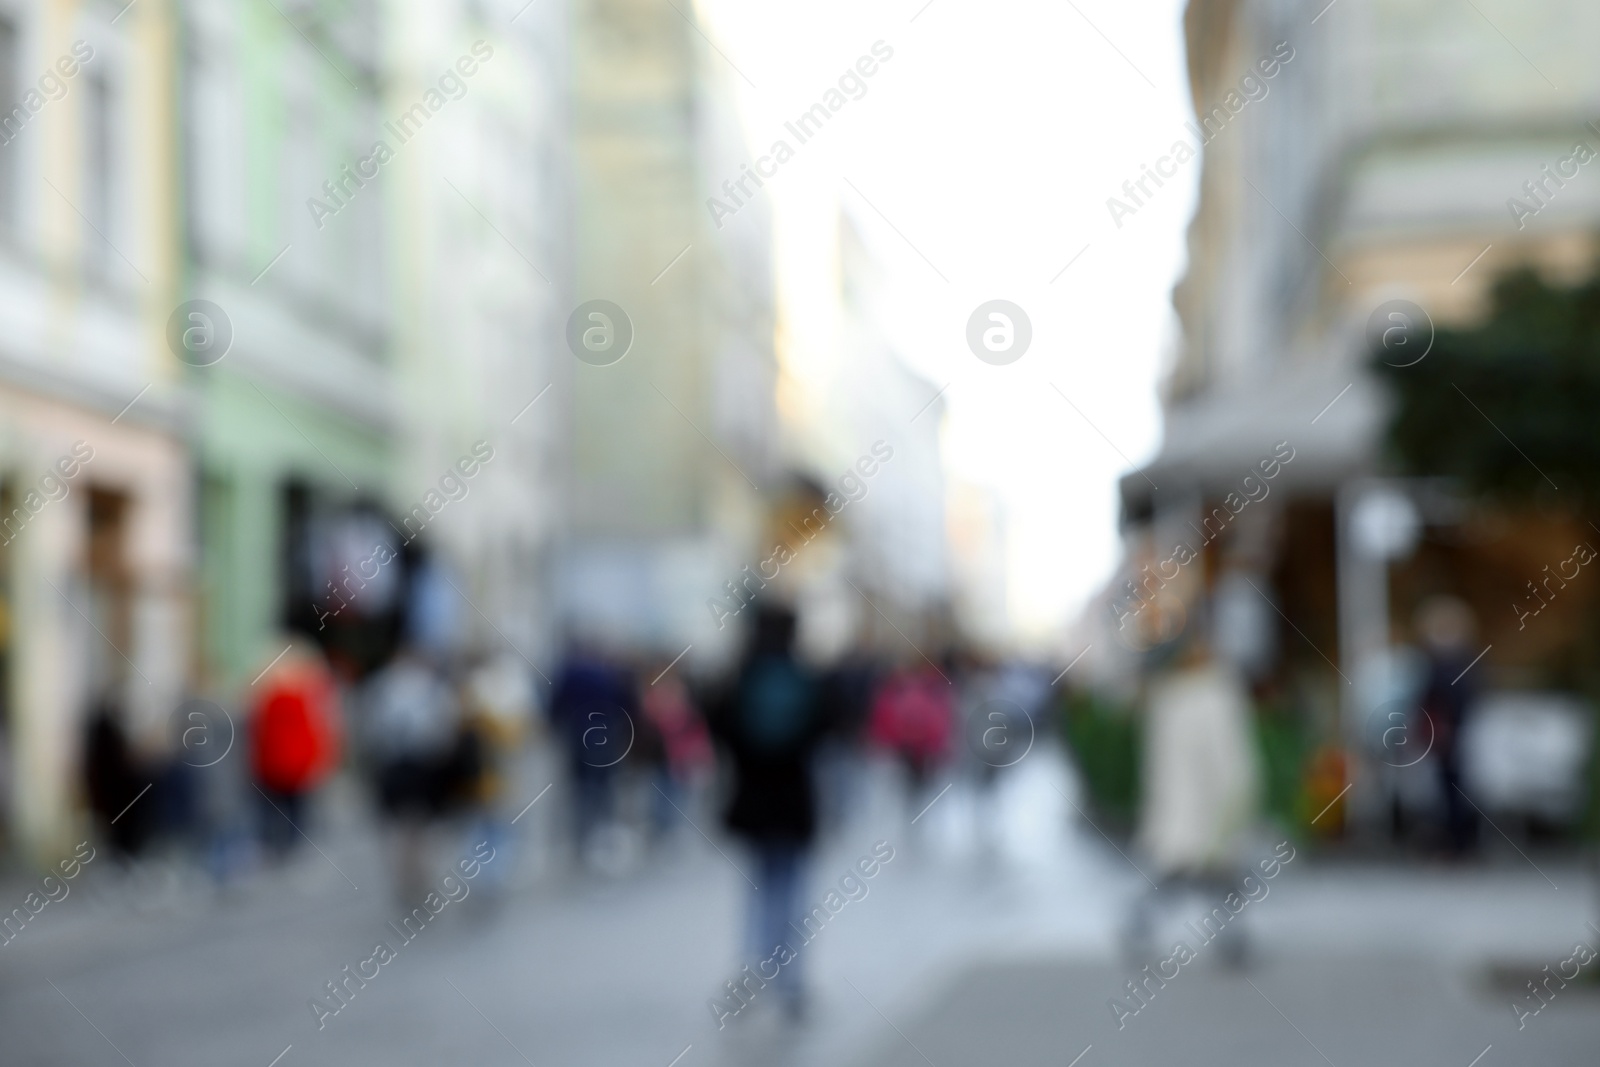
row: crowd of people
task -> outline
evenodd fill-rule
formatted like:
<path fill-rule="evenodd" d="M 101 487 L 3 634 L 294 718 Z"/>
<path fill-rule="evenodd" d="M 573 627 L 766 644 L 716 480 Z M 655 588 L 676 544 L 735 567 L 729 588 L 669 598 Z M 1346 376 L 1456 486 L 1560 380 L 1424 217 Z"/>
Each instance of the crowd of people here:
<path fill-rule="evenodd" d="M 125 865 L 163 843 L 188 850 L 200 858 L 218 882 L 229 883 L 253 868 L 285 862 L 310 840 L 308 831 L 327 822 L 316 801 L 339 771 L 348 768 L 363 784 L 390 844 L 397 892 L 407 898 L 428 881 L 432 839 L 442 829 L 468 824 L 475 840 L 502 841 L 506 831 L 498 814 L 511 759 L 529 726 L 527 684 L 499 661 L 481 657 L 452 661 L 411 643 L 402 644 L 388 662 L 357 681 L 335 668 L 317 645 L 299 635 L 249 686 L 233 713 L 206 700 L 190 700 L 173 716 L 170 743 L 156 750 L 140 745 L 125 710 L 112 700 L 103 701 L 89 718 L 82 764 L 88 805 L 102 837 Z"/>
<path fill-rule="evenodd" d="M 772 997 L 792 1019 L 807 1014 L 803 968 L 787 945 L 804 917 L 811 859 L 820 838 L 861 811 L 868 761 L 890 764 L 903 786 L 903 825 L 881 828 L 899 840 L 957 776 L 968 781 L 982 840 L 997 828 L 996 785 L 1051 725 L 1054 687 L 1047 671 L 948 648 L 932 659 L 910 645 L 891 657 L 858 647 L 825 667 L 797 651 L 798 616 L 776 601 L 754 605 L 741 653 L 720 672 L 692 671 L 681 655 L 629 655 L 596 633 L 574 633 L 548 677 L 517 657 L 454 654 L 422 628 L 365 672 L 300 635 L 246 689 L 237 718 L 200 700 L 179 710 L 164 761 L 140 755 L 120 708 L 106 701 L 89 720 L 84 751 L 85 790 L 103 842 L 128 866 L 156 841 L 187 843 L 223 884 L 257 868 L 285 864 L 327 829 L 337 808 L 348 827 L 361 825 L 350 803 L 323 803 L 323 795 L 358 785 L 382 837 L 398 899 L 409 905 L 426 893 L 432 872 L 462 840 L 485 843 L 505 859 L 486 871 L 487 898 L 503 890 L 519 858 L 517 820 L 550 790 L 556 791 L 540 818 L 571 870 L 613 877 L 714 828 L 738 841 L 751 888 L 744 948 L 750 960 L 780 960 Z M 1258 846 L 1264 774 L 1246 678 L 1218 646 L 1211 622 L 1198 612 L 1186 629 L 1150 652 L 1141 723 L 1138 823 L 1129 846 L 1150 889 L 1131 899 L 1120 940 L 1131 957 L 1147 956 L 1159 931 L 1195 901 L 1233 900 Z M 1460 684 L 1472 662 L 1471 615 L 1457 601 L 1435 600 L 1418 613 L 1422 652 L 1409 716 L 1383 722 L 1384 765 L 1436 776 L 1440 803 L 1431 840 L 1457 858 L 1472 848 L 1478 825 L 1461 789 L 1461 730 L 1476 687 Z M 1238 966 L 1247 958 L 1246 921 L 1219 930 L 1218 958 Z"/>
<path fill-rule="evenodd" d="M 773 601 L 749 612 L 745 643 L 735 662 L 717 673 L 691 673 L 679 656 L 628 656 L 596 634 L 574 634 L 548 678 L 514 657 L 447 655 L 437 641 L 409 639 L 362 675 L 306 638 L 295 638 L 247 689 L 236 739 L 227 713 L 201 705 L 175 717 L 173 745 L 163 765 L 140 758 L 115 705 L 103 704 L 89 723 L 84 762 L 88 799 L 112 854 L 130 861 L 160 838 L 190 843 L 220 882 L 288 860 L 323 832 L 336 805 L 318 802 L 333 781 L 361 783 L 402 903 L 421 898 L 434 867 L 461 841 L 485 842 L 506 859 L 492 868 L 486 897 L 503 888 L 519 854 L 513 824 L 548 790 L 556 791 L 540 820 L 566 848 L 570 870 L 614 877 L 716 823 L 741 846 L 751 888 L 746 940 L 751 959 L 771 958 L 803 916 L 810 859 L 819 838 L 860 810 L 868 760 L 896 768 L 908 825 L 959 775 L 969 782 L 979 820 L 995 819 L 995 785 L 1049 726 L 1052 686 L 1046 673 L 949 649 L 933 660 L 910 647 L 893 659 L 859 649 L 823 668 L 797 651 L 797 616 Z M 1139 820 L 1132 844 L 1151 889 L 1130 902 L 1123 946 L 1137 955 L 1181 898 L 1224 898 L 1245 868 L 1258 824 L 1263 774 L 1244 681 L 1198 621 L 1160 649 L 1145 699 Z M 1450 799 L 1459 771 L 1459 724 L 1469 691 L 1454 684 L 1470 651 L 1460 609 L 1433 605 L 1418 624 L 1429 652 L 1418 712 L 1444 799 L 1443 840 L 1459 851 L 1470 847 L 1474 825 Z M 790 959 L 773 982 L 776 1000 L 795 1019 L 806 1014 L 802 967 Z M 1245 959 L 1245 924 L 1235 923 L 1221 941 L 1220 958 L 1235 965 Z M 537 746 L 542 772 L 517 781 Z"/>
<path fill-rule="evenodd" d="M 452 835 L 470 834 L 511 853 L 511 820 L 542 783 L 526 781 L 513 797 L 510 787 L 532 745 L 545 746 L 557 770 L 551 802 L 575 868 L 615 873 L 652 847 L 665 846 L 715 818 L 747 845 L 761 885 L 776 895 L 754 905 L 773 924 L 796 907 L 806 853 L 822 828 L 841 823 L 860 797 L 864 761 L 875 754 L 901 767 L 908 813 L 916 812 L 944 782 L 934 771 L 959 764 L 983 790 L 1024 754 L 1043 723 L 1048 684 L 1028 670 L 951 652 L 933 662 L 912 651 L 892 661 L 858 651 L 824 670 L 807 663 L 795 650 L 796 616 L 783 606 L 765 605 L 752 613 L 747 642 L 736 664 L 715 676 L 696 674 L 668 656 L 627 656 L 595 638 L 573 637 L 547 680 L 517 659 L 450 656 L 419 640 L 402 642 L 388 659 L 358 678 L 310 639 L 298 635 L 246 690 L 233 715 L 205 702 L 175 719 L 172 742 L 159 758 L 142 755 L 121 708 L 107 701 L 90 717 L 83 765 L 90 809 L 114 854 L 130 861 L 161 842 L 191 849 L 224 884 L 258 868 L 285 863 L 325 830 L 338 804 L 323 802 L 332 782 L 358 782 L 385 841 L 396 891 L 403 900 L 419 892 Z M 514 864 L 501 863 L 494 873 L 502 881 Z"/>

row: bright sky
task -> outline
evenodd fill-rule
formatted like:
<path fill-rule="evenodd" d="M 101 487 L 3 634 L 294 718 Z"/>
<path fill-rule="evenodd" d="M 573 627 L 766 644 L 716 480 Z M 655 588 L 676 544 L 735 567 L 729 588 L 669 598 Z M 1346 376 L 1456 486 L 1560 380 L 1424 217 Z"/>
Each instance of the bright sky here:
<path fill-rule="evenodd" d="M 1193 207 L 1198 160 L 1189 163 L 1118 229 L 1105 202 L 1168 150 L 1190 118 L 1181 34 L 1181 0 L 930 0 L 896 0 L 894 4 L 822 0 L 782 8 L 745 0 L 700 0 L 714 40 L 740 72 L 733 76 L 752 149 L 762 154 L 777 137 L 796 143 L 782 126 L 813 105 L 879 39 L 894 50 L 866 85 L 763 189 L 774 205 L 781 302 L 790 310 L 819 300 L 832 277 L 814 268 L 820 222 L 838 201 L 857 220 L 890 279 L 889 327 L 905 358 L 932 382 L 929 395 L 947 381 L 946 465 L 952 475 L 989 487 L 1007 512 L 1010 606 L 1018 630 L 1039 637 L 1071 621 L 1117 560 L 1115 480 L 1158 448 L 1160 428 L 1156 386 L 1177 337 L 1169 293 L 1183 266 L 1183 234 Z M 998 297 L 1019 304 L 1032 320 L 1033 342 L 1019 362 L 994 367 L 977 359 L 964 342 L 967 319 L 979 304 Z M 800 353 L 827 340 L 799 337 Z"/>

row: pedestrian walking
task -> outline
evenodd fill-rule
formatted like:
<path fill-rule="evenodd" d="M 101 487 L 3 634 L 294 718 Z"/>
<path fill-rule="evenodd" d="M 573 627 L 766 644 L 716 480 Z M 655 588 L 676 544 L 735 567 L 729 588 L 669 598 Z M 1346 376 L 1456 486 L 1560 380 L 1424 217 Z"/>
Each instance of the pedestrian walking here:
<path fill-rule="evenodd" d="M 1426 665 L 1420 701 L 1423 722 L 1417 724 L 1425 744 L 1432 739 L 1426 761 L 1435 774 L 1444 819 L 1438 837 L 1445 856 L 1456 860 L 1468 854 L 1476 843 L 1478 820 L 1464 793 L 1462 780 L 1463 732 L 1477 692 L 1475 677 L 1469 670 L 1475 655 L 1472 645 L 1475 622 L 1470 608 L 1462 601 L 1448 597 L 1436 597 L 1424 602 L 1417 613 L 1417 628 L 1421 636 Z"/>
<path fill-rule="evenodd" d="M 341 749 L 339 697 L 335 680 L 319 651 L 300 639 L 293 639 L 285 652 L 252 687 L 257 691 L 250 715 L 251 769 L 260 799 L 260 835 L 269 855 L 283 861 L 294 848 L 307 823 L 309 798 L 338 765 Z"/>
<path fill-rule="evenodd" d="M 798 935 L 807 862 L 816 832 L 817 806 L 812 764 L 814 752 L 826 729 L 818 680 L 794 655 L 796 616 L 786 608 L 764 604 L 756 613 L 753 639 L 733 683 L 712 718 L 712 729 L 729 754 L 733 771 L 732 793 L 725 814 L 726 827 L 745 841 L 756 859 L 750 913 L 750 948 L 757 960 L 773 956 L 777 946 L 793 942 Z M 790 953 L 772 983 L 789 1018 L 799 1020 L 805 1009 L 799 959 Z"/>
<path fill-rule="evenodd" d="M 137 755 L 124 725 L 125 716 L 120 704 L 107 697 L 97 704 L 88 724 L 85 738 L 83 772 L 90 808 L 101 837 L 110 843 L 113 855 L 124 863 L 140 854 L 150 836 L 154 815 L 149 809 L 139 810 L 136 801 L 151 782 L 150 769 Z"/>
<path fill-rule="evenodd" d="M 1146 857 L 1156 887 L 1137 901 L 1129 922 L 1128 947 L 1136 952 L 1147 947 L 1156 913 L 1167 898 L 1196 891 L 1220 902 L 1244 871 L 1245 853 L 1257 816 L 1260 776 L 1246 687 L 1233 665 L 1215 656 L 1198 622 L 1177 642 L 1177 666 L 1157 679 L 1150 690 L 1141 764 L 1142 795 L 1136 843 Z M 1242 964 L 1247 946 L 1238 923 L 1230 925 L 1219 949 L 1227 963 Z"/>
<path fill-rule="evenodd" d="M 882 682 L 874 698 L 868 721 L 867 737 L 875 746 L 893 755 L 905 770 L 909 811 L 922 807 L 933 769 L 948 757 L 955 719 L 955 690 L 951 681 L 930 662 L 919 658 L 905 662 Z"/>
<path fill-rule="evenodd" d="M 506 805 L 514 785 L 515 755 L 527 735 L 532 702 L 527 678 L 519 663 L 503 658 L 482 658 L 467 671 L 462 690 L 462 721 L 451 763 L 452 792 L 469 817 L 471 842 L 486 842 L 499 858 L 497 863 L 484 869 L 481 885 L 491 889 L 501 888 L 511 869 L 512 834 Z"/>
<path fill-rule="evenodd" d="M 574 641 L 554 683 L 550 711 L 553 726 L 566 751 L 573 804 L 573 838 L 575 853 L 581 862 L 596 862 L 603 867 L 617 865 L 606 845 L 619 838 L 616 820 L 616 780 L 620 764 L 633 748 L 637 727 L 637 694 L 632 675 L 603 653 L 594 641 Z"/>
<path fill-rule="evenodd" d="M 394 658 L 369 679 L 364 693 L 362 735 L 379 809 L 388 825 L 397 894 L 402 903 L 413 903 L 427 889 L 431 831 L 448 804 L 453 760 L 459 760 L 459 709 L 457 696 L 438 668 L 412 645 L 403 645 Z"/>
<path fill-rule="evenodd" d="M 654 681 L 644 686 L 639 701 L 641 714 L 639 742 L 636 751 L 645 767 L 652 786 L 653 830 L 658 837 L 666 837 L 671 828 L 683 822 L 680 812 L 688 804 L 696 788 L 710 771 L 713 762 L 710 736 L 702 714 L 692 700 L 688 685 L 668 668 L 668 661 L 662 658 L 654 666 Z"/>

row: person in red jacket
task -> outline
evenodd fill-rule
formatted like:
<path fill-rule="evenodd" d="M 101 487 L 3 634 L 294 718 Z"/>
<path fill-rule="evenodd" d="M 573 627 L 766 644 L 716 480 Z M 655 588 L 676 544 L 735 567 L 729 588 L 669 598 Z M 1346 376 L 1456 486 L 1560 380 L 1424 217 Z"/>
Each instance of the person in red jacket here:
<path fill-rule="evenodd" d="M 250 755 L 253 778 L 262 800 L 261 840 L 279 860 L 288 855 L 303 827 L 307 798 L 337 765 L 340 753 L 339 702 L 335 679 L 317 650 L 295 640 L 285 655 L 251 686 Z"/>
<path fill-rule="evenodd" d="M 948 757 L 954 722 L 954 688 L 948 677 L 929 660 L 908 660 L 881 682 L 870 709 L 867 725 L 867 737 L 870 743 L 894 756 L 906 770 L 909 798 L 914 805 L 920 803 L 934 768 Z"/>

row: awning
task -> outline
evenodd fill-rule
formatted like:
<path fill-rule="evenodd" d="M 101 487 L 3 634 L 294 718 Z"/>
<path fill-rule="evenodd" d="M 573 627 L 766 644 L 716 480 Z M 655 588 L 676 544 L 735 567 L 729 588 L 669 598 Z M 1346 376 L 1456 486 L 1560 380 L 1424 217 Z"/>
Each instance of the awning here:
<path fill-rule="evenodd" d="M 1273 458 L 1276 446 L 1285 442 L 1294 454 L 1272 481 L 1274 488 L 1300 492 L 1330 492 L 1347 479 L 1371 471 L 1379 451 L 1389 401 L 1380 384 L 1364 369 L 1343 360 L 1279 368 L 1271 379 L 1216 388 L 1168 408 L 1162 449 L 1148 465 L 1120 479 L 1124 523 L 1141 521 L 1159 507 L 1191 501 L 1198 494 L 1217 497 L 1237 488 L 1246 475 L 1259 474 L 1258 463 Z"/>

